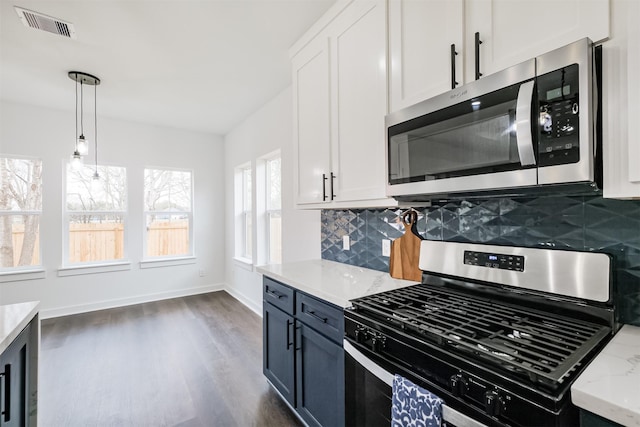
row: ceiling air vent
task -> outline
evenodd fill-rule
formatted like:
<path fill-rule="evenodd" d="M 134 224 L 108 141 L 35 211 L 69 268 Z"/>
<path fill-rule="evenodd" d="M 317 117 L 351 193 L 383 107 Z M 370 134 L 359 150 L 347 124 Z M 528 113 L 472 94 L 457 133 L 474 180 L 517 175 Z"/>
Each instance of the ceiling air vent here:
<path fill-rule="evenodd" d="M 28 27 L 45 31 L 66 37 L 75 39 L 76 35 L 74 27 L 72 23 L 67 22 L 36 12 L 35 12 L 15 6 L 14 7 L 24 25 Z"/>

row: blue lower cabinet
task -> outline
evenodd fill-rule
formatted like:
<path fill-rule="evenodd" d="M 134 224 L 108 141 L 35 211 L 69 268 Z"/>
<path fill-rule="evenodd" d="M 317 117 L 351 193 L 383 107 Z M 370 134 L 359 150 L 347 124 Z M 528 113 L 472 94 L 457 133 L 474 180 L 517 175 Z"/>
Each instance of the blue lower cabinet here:
<path fill-rule="evenodd" d="M 309 426 L 344 426 L 344 361 L 343 348 L 339 345 L 316 332 L 306 325 L 299 323 L 296 328 L 296 363 L 297 409 L 299 413 Z"/>
<path fill-rule="evenodd" d="M 345 426 L 344 371 L 344 356 L 342 343 L 344 316 L 341 308 L 298 291 L 265 276 L 263 292 L 263 372 L 272 384 L 296 412 L 309 426 L 328 427 L 341 427 Z"/>
<path fill-rule="evenodd" d="M 294 337 L 293 328 L 294 321 L 292 316 L 283 312 L 270 304 L 265 302 L 263 305 L 263 372 L 273 385 L 289 403 L 290 405 L 295 407 L 295 380 L 293 367 L 295 359 Z"/>

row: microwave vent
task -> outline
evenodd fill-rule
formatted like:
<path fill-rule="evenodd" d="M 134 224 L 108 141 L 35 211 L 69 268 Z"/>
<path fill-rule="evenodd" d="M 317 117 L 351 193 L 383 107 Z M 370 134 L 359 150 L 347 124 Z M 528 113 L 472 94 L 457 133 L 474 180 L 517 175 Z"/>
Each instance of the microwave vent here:
<path fill-rule="evenodd" d="M 60 35 L 64 37 L 75 39 L 76 37 L 75 29 L 72 23 L 67 22 L 36 12 L 14 6 L 15 9 L 20 19 L 26 27 L 32 28 Z"/>

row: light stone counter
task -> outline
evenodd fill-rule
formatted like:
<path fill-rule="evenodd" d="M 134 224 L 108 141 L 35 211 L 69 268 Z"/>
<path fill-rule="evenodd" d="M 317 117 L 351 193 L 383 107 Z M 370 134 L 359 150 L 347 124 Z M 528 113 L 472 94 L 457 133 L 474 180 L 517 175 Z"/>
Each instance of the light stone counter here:
<path fill-rule="evenodd" d="M 415 282 L 391 278 L 388 272 L 383 272 L 326 260 L 312 260 L 281 264 L 274 264 L 257 267 L 257 271 L 271 278 L 316 297 L 329 302 L 343 308 L 350 307 L 349 300 L 381 292 L 406 287 L 417 283 Z"/>
<path fill-rule="evenodd" d="M 640 426 L 640 327 L 624 325 L 602 351 L 585 370 L 571 387 L 572 400 L 575 405 L 588 411 L 625 426 Z"/>
<path fill-rule="evenodd" d="M 38 312 L 39 302 L 26 302 L 0 306 L 0 354 L 5 350 L 35 316 Z"/>

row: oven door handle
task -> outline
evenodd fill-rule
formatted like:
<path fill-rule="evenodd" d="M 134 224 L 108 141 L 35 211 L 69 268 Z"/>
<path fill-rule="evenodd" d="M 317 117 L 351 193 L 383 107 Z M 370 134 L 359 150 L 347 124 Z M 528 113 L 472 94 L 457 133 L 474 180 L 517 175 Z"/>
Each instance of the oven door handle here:
<path fill-rule="evenodd" d="M 354 347 L 346 338 L 343 342 L 344 351 L 348 354 L 360 365 L 383 382 L 392 387 L 393 383 L 394 375 L 390 373 L 378 365 Z M 487 427 L 487 426 L 444 404 L 442 406 L 442 420 L 448 424 L 457 427 Z"/>
<path fill-rule="evenodd" d="M 532 114 L 532 103 L 534 88 L 534 80 L 521 84 L 518 93 L 516 107 L 516 115 L 515 119 L 516 129 L 517 148 L 520 161 L 523 166 L 536 164 L 536 160 L 534 150 L 532 130 L 532 120 L 535 120 Z"/>

